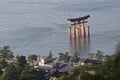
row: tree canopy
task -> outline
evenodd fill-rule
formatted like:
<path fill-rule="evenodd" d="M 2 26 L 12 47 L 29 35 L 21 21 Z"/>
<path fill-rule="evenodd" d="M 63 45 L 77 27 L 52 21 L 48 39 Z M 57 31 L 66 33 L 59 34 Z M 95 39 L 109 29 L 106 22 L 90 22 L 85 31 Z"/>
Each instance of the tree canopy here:
<path fill-rule="evenodd" d="M 38 56 L 36 54 L 32 54 L 28 56 L 28 61 L 31 62 L 36 61 Z"/>
<path fill-rule="evenodd" d="M 0 56 L 9 60 L 10 59 L 14 58 L 13 53 L 10 49 L 10 47 L 8 46 L 2 46 L 4 47 L 0 48 Z"/>
<path fill-rule="evenodd" d="M 26 65 L 27 61 L 26 60 L 26 56 L 21 56 L 23 55 L 19 56 L 18 55 L 17 62 L 18 64 L 23 67 Z"/>
<path fill-rule="evenodd" d="M 69 62 L 70 61 L 70 57 L 68 52 L 64 52 L 66 53 L 58 53 L 59 57 L 59 61 Z"/>
<path fill-rule="evenodd" d="M 79 58 L 78 52 L 76 52 L 72 55 L 74 56 L 71 56 L 70 60 L 71 62 L 75 62 L 76 63 L 80 61 L 80 56 Z"/>
<path fill-rule="evenodd" d="M 0 58 L 0 69 L 2 69 L 6 67 L 7 65 L 7 63 L 5 59 L 4 58 Z"/>

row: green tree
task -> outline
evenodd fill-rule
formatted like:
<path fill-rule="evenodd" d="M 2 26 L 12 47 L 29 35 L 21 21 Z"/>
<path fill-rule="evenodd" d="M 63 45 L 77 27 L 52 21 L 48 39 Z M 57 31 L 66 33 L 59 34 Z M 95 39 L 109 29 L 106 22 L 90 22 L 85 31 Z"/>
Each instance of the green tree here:
<path fill-rule="evenodd" d="M 18 65 L 23 66 L 21 67 L 25 67 L 26 63 L 27 63 L 26 58 L 26 56 L 22 56 L 22 55 L 18 57 L 17 61 Z"/>
<path fill-rule="evenodd" d="M 9 52 L 7 55 L 7 59 L 10 60 L 14 58 L 13 52 Z"/>
<path fill-rule="evenodd" d="M 53 55 L 51 51 L 50 51 L 48 55 L 48 58 L 53 58 Z"/>
<path fill-rule="evenodd" d="M 0 69 L 4 69 L 3 68 L 7 67 L 7 63 L 5 59 L 4 58 L 0 58 Z"/>
<path fill-rule="evenodd" d="M 28 56 L 28 60 L 31 64 L 32 62 L 32 65 L 34 65 L 34 61 L 37 61 L 37 57 L 39 57 L 35 54 L 30 55 Z"/>
<path fill-rule="evenodd" d="M 89 59 L 93 59 L 95 56 L 95 54 L 93 53 L 89 53 L 88 56 Z"/>
<path fill-rule="evenodd" d="M 58 53 L 59 55 L 59 61 L 69 62 L 70 61 L 70 57 L 68 52 L 64 53 Z"/>
<path fill-rule="evenodd" d="M 81 72 L 79 67 L 75 67 L 77 68 L 74 68 L 74 70 L 68 73 L 69 74 L 64 76 L 63 74 L 62 78 L 61 76 L 59 80 L 81 80 Z"/>
<path fill-rule="evenodd" d="M 114 56 L 107 56 L 107 60 L 106 58 L 105 62 L 102 62 L 104 63 L 98 66 L 95 67 L 98 69 L 92 69 L 96 72 L 95 75 L 87 74 L 89 73 L 85 74 L 88 80 L 120 80 L 120 75 L 119 77 L 120 73 L 120 43 L 117 48 Z M 100 53 L 101 55 L 101 52 L 97 52 Z"/>
<path fill-rule="evenodd" d="M 4 74 L 3 73 L 3 72 L 0 68 L 0 75 Z"/>
<path fill-rule="evenodd" d="M 120 75 L 119 77 L 120 73 L 120 42 L 117 46 L 114 58 L 112 64 L 111 62 L 112 66 L 111 66 L 113 70 L 112 69 L 113 73 L 111 73 L 115 76 L 114 77 L 113 76 L 114 80 L 120 80 Z"/>
<path fill-rule="evenodd" d="M 0 48 L 0 52 L 2 57 L 7 59 L 11 59 L 14 58 L 13 53 L 10 49 L 10 47 L 8 46 L 3 46 L 3 48 Z"/>
<path fill-rule="evenodd" d="M 19 56 L 17 53 L 16 60 L 18 60 L 20 56 Z"/>
<path fill-rule="evenodd" d="M 116 67 L 120 67 L 120 42 L 117 46 L 117 48 L 115 54 L 114 63 Z"/>
<path fill-rule="evenodd" d="M 20 80 L 46 80 L 45 73 L 46 72 L 42 69 L 37 68 L 39 69 L 28 68 L 30 67 L 26 68 L 22 71 L 22 72 L 20 76 Z"/>
<path fill-rule="evenodd" d="M 11 64 L 5 69 L 5 72 L 0 76 L 0 80 L 18 80 L 19 77 L 18 76 L 17 69 L 15 65 Z"/>
<path fill-rule="evenodd" d="M 71 60 L 69 61 L 77 63 L 81 60 L 80 59 L 78 53 L 79 52 L 77 52 L 72 55 L 74 56 L 71 56 Z"/>
<path fill-rule="evenodd" d="M 102 60 L 103 58 L 103 52 L 99 50 L 98 49 L 95 56 L 97 60 Z"/>

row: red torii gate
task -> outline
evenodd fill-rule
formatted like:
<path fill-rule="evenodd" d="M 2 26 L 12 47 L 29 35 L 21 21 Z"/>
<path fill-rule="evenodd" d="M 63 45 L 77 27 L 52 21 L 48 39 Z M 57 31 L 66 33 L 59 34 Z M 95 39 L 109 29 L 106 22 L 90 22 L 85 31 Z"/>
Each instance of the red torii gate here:
<path fill-rule="evenodd" d="M 78 18 L 70 19 L 67 20 L 71 22 L 70 30 L 69 28 L 70 37 L 72 37 L 76 38 L 78 36 L 79 39 L 81 36 L 84 36 L 85 39 L 87 35 L 88 39 L 90 36 L 90 27 L 89 26 L 85 26 L 85 23 L 89 22 L 86 20 L 91 16 L 89 15 L 86 16 Z M 78 28 L 76 28 L 77 26 L 78 24 Z M 79 35 L 76 35 L 77 34 Z"/>

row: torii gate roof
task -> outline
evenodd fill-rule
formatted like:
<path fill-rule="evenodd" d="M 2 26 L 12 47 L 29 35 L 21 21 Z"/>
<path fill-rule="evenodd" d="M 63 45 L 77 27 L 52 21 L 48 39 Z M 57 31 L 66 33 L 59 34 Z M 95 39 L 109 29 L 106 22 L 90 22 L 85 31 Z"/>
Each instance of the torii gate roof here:
<path fill-rule="evenodd" d="M 68 21 L 74 22 L 84 20 L 89 18 L 91 16 L 89 15 L 86 16 L 78 18 L 68 19 Z"/>

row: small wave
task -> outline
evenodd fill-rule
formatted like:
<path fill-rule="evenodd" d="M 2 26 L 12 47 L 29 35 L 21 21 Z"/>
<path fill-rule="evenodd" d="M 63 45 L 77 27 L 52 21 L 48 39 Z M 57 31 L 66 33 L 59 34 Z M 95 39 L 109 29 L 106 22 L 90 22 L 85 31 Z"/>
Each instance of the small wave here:
<path fill-rule="evenodd" d="M 17 4 L 33 4 L 31 5 L 36 4 L 42 4 L 49 5 L 60 4 L 58 2 L 54 2 L 46 1 L 48 2 L 42 1 L 12 1 L 14 2 L 10 2 L 8 3 Z"/>

